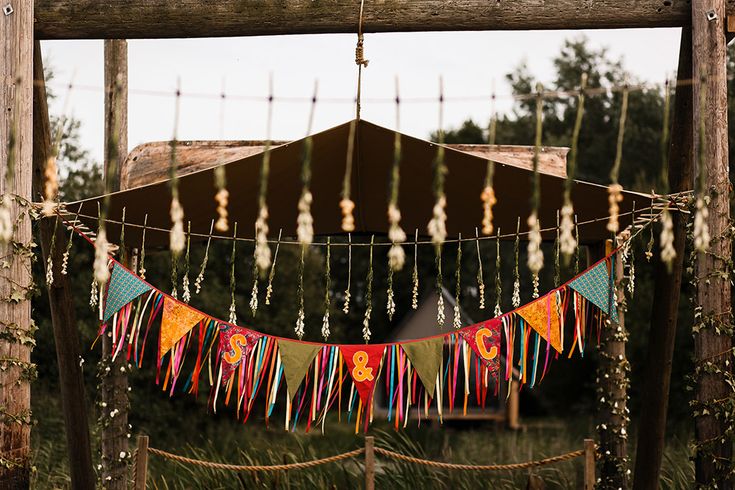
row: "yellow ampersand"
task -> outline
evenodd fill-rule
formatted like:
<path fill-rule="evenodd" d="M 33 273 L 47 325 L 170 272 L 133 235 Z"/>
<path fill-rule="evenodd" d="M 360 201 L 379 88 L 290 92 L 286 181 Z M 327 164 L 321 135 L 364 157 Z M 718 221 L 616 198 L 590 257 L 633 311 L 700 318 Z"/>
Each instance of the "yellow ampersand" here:
<path fill-rule="evenodd" d="M 353 356 L 353 362 L 355 366 L 352 371 L 352 377 L 356 382 L 371 381 L 374 379 L 373 372 L 373 368 L 367 366 L 368 356 L 365 351 L 356 351 Z"/>

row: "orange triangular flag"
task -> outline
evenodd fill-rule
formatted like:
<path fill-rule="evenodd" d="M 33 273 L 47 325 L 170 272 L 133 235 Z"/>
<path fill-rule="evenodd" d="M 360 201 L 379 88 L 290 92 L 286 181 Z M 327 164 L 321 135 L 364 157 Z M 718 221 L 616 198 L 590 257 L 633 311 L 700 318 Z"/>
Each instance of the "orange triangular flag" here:
<path fill-rule="evenodd" d="M 197 311 L 186 305 L 166 296 L 164 300 L 160 335 L 159 354 L 159 358 L 163 357 L 181 338 L 201 321 L 205 318 L 205 315 Z"/>
<path fill-rule="evenodd" d="M 550 343 L 552 347 L 560 353 L 562 352 L 559 312 L 556 292 L 552 292 L 517 310 L 517 314 L 521 316 L 543 339 Z"/>

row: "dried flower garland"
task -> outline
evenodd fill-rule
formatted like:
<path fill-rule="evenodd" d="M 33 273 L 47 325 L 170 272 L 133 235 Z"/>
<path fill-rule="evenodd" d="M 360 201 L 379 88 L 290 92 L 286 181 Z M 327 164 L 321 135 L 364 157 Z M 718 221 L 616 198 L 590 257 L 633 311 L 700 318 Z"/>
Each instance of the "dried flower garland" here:
<path fill-rule="evenodd" d="M 184 260 L 184 268 L 182 282 L 182 299 L 185 303 L 189 303 L 191 299 L 190 284 L 189 276 L 190 268 L 190 253 L 191 231 L 191 222 L 189 221 L 187 225 L 186 250 Z"/>
<path fill-rule="evenodd" d="M 673 265 L 673 261 L 676 256 L 676 251 L 674 245 L 673 223 L 669 208 L 668 201 L 662 212 L 661 218 L 662 228 L 660 237 L 661 255 L 661 259 L 667 266 L 670 272 Z M 669 81 L 667 79 L 664 85 L 664 109 L 661 145 L 662 167 L 661 174 L 661 186 L 664 193 L 668 192 L 668 144 L 669 128 L 670 96 Z"/>
<path fill-rule="evenodd" d="M 59 224 L 59 214 L 56 214 L 53 231 L 50 243 L 46 265 L 46 274 L 45 278 L 47 286 L 49 287 L 53 284 L 54 280 L 53 269 L 53 262 L 52 258 L 56 244 L 56 234 Z"/>
<path fill-rule="evenodd" d="M 563 205 L 561 211 L 560 236 L 559 237 L 560 243 L 559 247 L 564 259 L 566 265 L 577 248 L 578 244 L 573 232 L 574 226 L 574 210 L 571 198 L 571 192 L 574 182 L 576 171 L 576 167 L 578 156 L 578 144 L 584 112 L 585 92 L 588 77 L 587 73 L 583 73 L 581 80 L 575 122 L 573 130 L 570 154 L 567 177 L 565 181 Z"/>
<path fill-rule="evenodd" d="M 628 89 L 627 84 L 623 87 L 620 118 L 617 139 L 615 160 L 610 175 L 611 183 L 608 189 L 609 199 L 609 220 L 607 226 L 608 231 L 612 233 L 617 233 L 620 227 L 619 222 L 619 205 L 623 198 L 622 192 L 623 188 L 618 182 L 619 169 L 622 161 L 623 146 L 625 127 L 628 105 Z"/>
<path fill-rule="evenodd" d="M 369 256 L 368 271 L 366 281 L 366 293 L 365 297 L 366 307 L 363 323 L 363 329 L 362 334 L 366 344 L 369 342 L 372 334 L 370 328 L 370 322 L 372 310 L 372 298 L 373 276 L 373 256 L 374 234 L 371 238 L 369 250 Z"/>
<path fill-rule="evenodd" d="M 253 317 L 255 317 L 257 312 L 258 306 L 258 292 L 259 294 L 258 281 L 260 272 L 259 269 L 257 255 L 259 253 L 258 251 L 257 239 L 254 247 L 252 268 L 253 284 L 251 290 L 251 295 L 249 305 Z M 266 247 L 267 249 L 267 242 Z"/>
<path fill-rule="evenodd" d="M 229 323 L 233 324 L 237 323 L 235 293 L 236 288 L 235 277 L 235 263 L 236 255 L 237 233 L 237 221 L 234 223 L 233 240 L 230 261 L 230 293 L 231 299 L 229 311 Z"/>
<path fill-rule="evenodd" d="M 170 153 L 170 175 L 171 197 L 170 215 L 172 226 L 170 233 L 170 249 L 173 255 L 178 256 L 184 250 L 185 244 L 185 238 L 183 221 L 184 217 L 184 210 L 179 200 L 177 168 L 178 164 L 176 155 L 176 151 L 178 143 L 177 137 L 179 120 L 180 102 L 181 90 L 177 88 L 176 94 L 174 128 L 172 141 L 170 143 L 171 148 Z"/>
<path fill-rule="evenodd" d="M 482 230 L 484 235 L 491 235 L 493 231 L 493 207 L 497 202 L 495 195 L 493 183 L 495 167 L 495 162 L 488 158 L 484 186 L 481 195 L 481 199 L 483 206 Z M 495 110 L 495 103 L 496 97 L 494 89 L 491 98 L 491 116 L 488 131 L 488 145 L 491 146 L 495 144 L 497 121 L 497 116 Z"/>
<path fill-rule="evenodd" d="M 446 320 L 445 307 L 444 303 L 443 284 L 442 261 L 442 249 L 440 246 L 435 255 L 436 279 L 435 288 L 436 286 L 437 302 L 437 325 L 442 329 Z"/>
<path fill-rule="evenodd" d="M 263 278 L 270 267 L 271 259 L 271 252 L 267 240 L 269 229 L 267 220 L 269 215 L 266 199 L 267 195 L 270 164 L 271 142 L 271 134 L 273 103 L 272 78 L 270 81 L 270 92 L 268 100 L 267 129 L 266 143 L 262 159 L 260 178 L 259 195 L 258 201 L 259 205 L 259 212 L 255 227 L 255 231 L 256 241 L 254 255 L 256 269 Z"/>
<path fill-rule="evenodd" d="M 437 255 L 440 254 L 440 249 L 445 240 L 447 235 L 446 224 L 447 217 L 446 212 L 446 198 L 444 188 L 445 178 L 447 171 L 445 160 L 445 153 L 443 143 L 444 136 L 443 127 L 443 113 L 444 107 L 443 82 L 440 77 L 439 115 L 438 136 L 437 149 L 433 167 L 433 190 L 435 201 L 432 213 L 432 218 L 427 226 L 432 242 L 435 246 Z"/>
<path fill-rule="evenodd" d="M 321 333 L 324 340 L 326 341 L 330 335 L 330 307 L 331 299 L 330 301 L 331 278 L 331 246 L 330 237 L 327 240 L 327 246 L 325 262 L 325 278 L 324 315 L 322 321 L 322 328 Z"/>
<path fill-rule="evenodd" d="M 458 237 L 456 258 L 455 271 L 455 293 L 453 313 L 453 328 L 458 329 L 462 326 L 460 306 L 461 282 L 461 269 L 462 247 L 461 233 Z"/>
<path fill-rule="evenodd" d="M 270 302 L 273 291 L 273 281 L 275 276 L 277 259 L 279 251 L 281 241 L 282 233 L 282 229 L 279 230 L 278 238 L 268 278 L 268 284 L 266 289 L 266 293 L 265 304 L 270 306 Z"/>
<path fill-rule="evenodd" d="M 348 279 L 345 291 L 344 292 L 344 302 L 342 310 L 343 310 L 344 314 L 348 314 L 350 305 L 351 295 L 350 291 L 351 287 L 352 261 L 352 246 L 351 233 L 348 233 Z"/>
<path fill-rule="evenodd" d="M 212 220 L 210 225 L 210 229 L 205 248 L 204 256 L 203 257 L 199 272 L 195 281 L 195 290 L 196 294 L 199 294 L 204 280 L 205 275 L 205 271 L 208 263 L 209 257 L 209 251 L 212 238 L 212 233 L 214 226 L 214 220 Z"/>
<path fill-rule="evenodd" d="M 482 260 L 480 249 L 480 245 L 479 234 L 477 227 L 475 229 L 476 240 L 475 240 L 477 256 L 478 260 L 477 281 L 479 301 L 479 309 L 484 310 L 485 308 L 485 287 Z"/>
<path fill-rule="evenodd" d="M 418 229 L 415 230 L 414 251 L 414 258 L 412 276 L 412 309 L 418 309 L 419 283 L 419 278 L 417 261 L 418 253 Z"/>
<path fill-rule="evenodd" d="M 391 242 L 391 246 L 388 253 L 389 265 L 391 272 L 401 270 L 405 262 L 405 252 L 401 244 L 406 240 L 406 234 L 400 225 L 401 215 L 398 204 L 400 184 L 401 142 L 400 125 L 400 100 L 398 92 L 398 82 L 396 78 L 396 129 L 394 137 L 394 151 L 391 175 L 389 204 L 388 205 L 388 214 L 389 228 L 388 237 Z"/>
<path fill-rule="evenodd" d="M 531 202 L 531 212 L 527 222 L 529 229 L 528 256 L 527 259 L 529 268 L 534 275 L 537 275 L 543 267 L 543 253 L 541 249 L 541 241 L 540 226 L 538 218 L 538 210 L 540 203 L 540 177 L 538 169 L 542 138 L 543 103 L 542 94 L 542 86 L 538 83 L 536 98 L 536 124 L 535 139 L 533 159 L 533 188 Z"/>
<path fill-rule="evenodd" d="M 313 225 L 313 217 L 311 213 L 311 206 L 313 197 L 310 191 L 311 173 L 311 163 L 313 142 L 311 136 L 314 114 L 317 98 L 317 84 L 315 83 L 314 93 L 312 100 L 307 129 L 307 136 L 304 142 L 303 160 L 301 173 L 302 185 L 303 185 L 301 195 L 298 204 L 297 233 L 298 239 L 302 246 L 307 246 L 312 243 L 314 234 Z"/>
<path fill-rule="evenodd" d="M 340 204 L 342 215 L 342 219 L 341 226 L 343 231 L 349 233 L 353 232 L 355 228 L 355 221 L 353 213 L 356 204 L 351 199 L 351 179 L 355 141 L 356 137 L 356 130 L 357 120 L 351 120 L 349 128 L 349 132 L 347 148 L 345 172 L 343 180 L 342 197 Z"/>
<path fill-rule="evenodd" d="M 496 302 L 494 310 L 494 314 L 496 317 L 502 315 L 501 302 L 502 291 L 501 268 L 500 243 L 500 230 L 499 226 L 497 230 L 496 241 L 496 261 L 495 266 L 496 270 L 495 281 L 495 288 Z"/>
<path fill-rule="evenodd" d="M 299 307 L 294 331 L 298 339 L 302 339 L 305 332 L 305 321 L 304 298 L 304 288 L 303 284 L 304 266 L 304 258 L 308 245 L 303 245 L 302 243 L 298 273 L 298 285 L 297 294 Z"/>
<path fill-rule="evenodd" d="M 73 238 L 75 234 L 75 230 L 73 226 L 69 226 L 69 235 L 62 258 L 61 273 L 63 275 L 68 275 L 68 266 L 71 248 L 73 242 Z M 78 222 L 78 218 L 82 208 L 82 204 L 81 203 L 72 223 L 76 224 Z"/>
<path fill-rule="evenodd" d="M 396 306 L 394 296 L 393 284 L 393 280 L 394 272 L 390 265 L 390 258 L 389 261 L 387 283 L 387 290 L 386 311 L 389 319 L 391 322 L 395 313 Z"/>
<path fill-rule="evenodd" d="M 514 270 L 513 275 L 514 279 L 513 286 L 513 290 L 511 302 L 513 308 L 517 308 L 521 305 L 520 286 L 521 288 L 519 266 L 520 244 L 520 216 L 517 222 L 517 227 L 514 245 Z"/>

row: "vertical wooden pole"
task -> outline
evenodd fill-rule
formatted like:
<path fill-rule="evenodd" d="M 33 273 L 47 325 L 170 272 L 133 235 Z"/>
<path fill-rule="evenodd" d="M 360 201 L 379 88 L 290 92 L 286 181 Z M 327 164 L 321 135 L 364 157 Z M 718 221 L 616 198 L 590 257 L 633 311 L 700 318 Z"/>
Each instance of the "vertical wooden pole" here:
<path fill-rule="evenodd" d="M 697 282 L 697 304 L 694 337 L 695 373 L 695 434 L 697 446 L 695 469 L 697 484 L 724 489 L 733 488 L 733 480 L 726 477 L 727 468 L 733 457 L 733 440 L 725 433 L 731 430 L 725 417 L 716 417 L 718 413 L 733 409 L 722 401 L 732 400 L 732 388 L 726 382 L 732 370 L 731 355 L 727 354 L 732 346 L 733 322 L 731 297 L 732 261 L 732 244 L 729 232 L 730 221 L 727 102 L 727 53 L 725 35 L 725 0 L 692 0 L 693 106 L 693 127 L 694 153 L 697 163 L 696 173 L 703 173 L 704 183 L 701 190 L 710 199 L 707 223 L 711 239 L 709 251 L 697 255 L 694 275 Z M 705 129 L 700 132 L 702 122 Z"/>
<path fill-rule="evenodd" d="M 595 466 L 595 444 L 593 439 L 584 439 L 584 490 L 594 490 L 596 481 Z"/>
<path fill-rule="evenodd" d="M 670 268 L 660 260 L 660 254 L 656 254 L 654 266 L 654 289 L 645 369 L 644 386 L 642 391 L 633 488 L 639 490 L 657 488 L 664 447 L 670 384 L 685 252 L 687 217 L 680 212 L 672 212 L 675 256 Z M 691 189 L 693 184 L 693 145 L 692 89 L 690 84 L 677 84 L 675 97 L 671 138 L 668 160 L 668 185 L 671 192 L 679 192 Z M 692 77 L 691 28 L 683 27 L 682 31 L 677 76 L 678 80 L 688 80 Z"/>
<path fill-rule="evenodd" d="M 617 307 L 618 323 L 606 320 L 602 326 L 600 342 L 600 360 L 597 391 L 599 412 L 599 421 L 598 426 L 601 458 L 600 477 L 602 488 L 627 489 L 629 481 L 628 475 L 627 436 L 628 425 L 627 402 L 628 374 L 629 368 L 625 350 L 627 338 L 624 321 L 624 306 L 625 294 L 622 282 L 623 266 L 620 254 L 616 254 L 611 265 L 614 275 L 616 292 L 618 303 Z M 608 239 L 603 247 L 604 255 L 611 253 L 613 248 L 612 241 Z"/>
<path fill-rule="evenodd" d="M 125 490 L 127 484 L 128 444 L 128 389 L 127 368 L 124 356 L 118 356 L 114 362 L 111 359 L 111 338 L 109 333 L 103 337 L 102 349 L 103 353 L 102 366 L 111 368 L 102 377 L 102 399 L 105 404 L 102 415 L 102 455 L 103 461 L 102 480 L 105 488 L 113 490 Z M 105 112 L 105 182 L 107 191 L 119 190 L 121 164 L 127 154 L 127 44 L 125 40 L 106 40 L 104 44 Z"/>
<path fill-rule="evenodd" d="M 63 254 L 68 238 L 63 226 L 55 227 L 56 221 L 53 217 L 39 221 L 40 240 L 44 265 L 50 254 L 53 264 L 54 283 L 47 289 L 58 364 L 60 391 L 64 418 L 68 460 L 72 487 L 79 490 L 95 489 L 95 480 L 91 456 L 87 403 L 82 370 L 79 362 L 80 354 L 79 339 L 69 276 L 61 273 Z M 45 165 L 50 158 L 54 158 L 42 60 L 40 42 L 36 40 L 34 47 L 33 132 L 33 195 L 41 195 L 43 191 Z M 50 246 L 54 233 L 56 246 L 51 251 Z"/>
<path fill-rule="evenodd" d="M 146 486 L 147 474 L 148 452 L 149 442 L 149 437 L 144 435 L 139 435 L 138 440 L 135 465 L 136 471 L 135 475 L 134 488 L 136 490 L 145 490 Z"/>
<path fill-rule="evenodd" d="M 31 258 L 33 251 L 30 247 L 32 239 L 28 202 L 31 201 L 33 41 L 34 0 L 4 0 L 0 6 L 0 91 L 0 194 L 5 203 L 9 202 L 10 219 L 15 223 L 13 235 L 10 243 L 0 243 L 0 255 L 5 263 L 0 280 L 0 429 L 0 488 L 28 488 L 30 465 L 30 383 L 33 371 L 30 356 L 33 339 L 30 298 L 32 293 Z M 10 148 L 10 134 L 14 134 L 15 146 Z M 11 150 L 15 160 L 11 162 Z"/>
<path fill-rule="evenodd" d="M 374 490 L 375 466 L 374 441 L 374 436 L 365 436 L 365 490 Z"/>

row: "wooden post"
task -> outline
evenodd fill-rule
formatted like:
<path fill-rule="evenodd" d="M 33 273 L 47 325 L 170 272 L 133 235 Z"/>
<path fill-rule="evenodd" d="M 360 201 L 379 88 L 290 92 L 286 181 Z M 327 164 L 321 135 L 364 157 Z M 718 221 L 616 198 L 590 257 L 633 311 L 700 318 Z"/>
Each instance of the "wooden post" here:
<path fill-rule="evenodd" d="M 625 292 L 621 280 L 623 273 L 622 256 L 616 253 L 612 265 L 618 303 L 617 307 L 618 323 L 607 320 L 603 322 L 600 341 L 600 356 L 597 393 L 599 412 L 599 421 L 598 426 L 601 458 L 600 477 L 602 488 L 627 489 L 628 485 L 627 428 L 628 424 L 627 403 L 628 374 L 629 368 L 625 350 L 627 337 L 624 321 L 624 308 Z M 607 239 L 604 247 L 605 255 L 611 253 L 613 248 L 612 241 Z"/>
<path fill-rule="evenodd" d="M 374 490 L 375 466 L 374 441 L 374 436 L 365 436 L 365 490 Z"/>
<path fill-rule="evenodd" d="M 641 401 L 633 489 L 644 490 L 658 487 L 664 447 L 670 384 L 685 252 L 687 216 L 673 211 L 672 218 L 676 256 L 670 268 L 660 260 L 660 253 L 656 254 L 654 265 L 654 286 L 650 328 L 643 389 L 641 393 Z M 693 184 L 693 143 L 692 90 L 690 84 L 677 85 L 674 104 L 672 133 L 668 158 L 668 185 L 671 192 L 678 192 L 691 189 Z M 689 80 L 692 74 L 691 29 L 684 27 L 682 31 L 677 76 L 678 80 Z"/>
<path fill-rule="evenodd" d="M 0 109 L 0 195 L 7 206 L 6 217 L 15 225 L 11 240 L 0 244 L 0 255 L 4 263 L 0 277 L 0 488 L 29 488 L 30 432 L 31 428 L 30 385 L 34 371 L 30 357 L 33 340 L 30 299 L 33 288 L 31 273 L 32 237 L 28 203 L 31 199 L 32 165 L 32 84 L 34 1 L 30 0 L 4 0 L 0 5 Z M 11 149 L 10 134 L 14 134 L 15 145 Z"/>
<path fill-rule="evenodd" d="M 515 430 L 519 428 L 519 397 L 518 382 L 515 380 L 511 380 L 508 384 L 509 394 L 506 406 L 506 424 L 509 429 Z"/>
<path fill-rule="evenodd" d="M 145 490 L 146 486 L 147 474 L 148 452 L 149 442 L 149 437 L 145 435 L 139 435 L 138 440 L 135 465 L 136 470 L 134 484 L 134 490 Z"/>
<path fill-rule="evenodd" d="M 52 260 L 54 281 L 47 289 L 58 364 L 60 392 L 64 417 L 68 459 L 72 488 L 82 490 L 95 488 L 95 478 L 92 465 L 87 406 L 83 375 L 79 360 L 80 356 L 79 340 L 69 277 L 61 273 L 61 266 L 68 237 L 63 226 L 55 227 L 56 221 L 53 217 L 39 221 L 39 233 L 44 265 L 50 255 Z M 34 49 L 33 130 L 33 195 L 41 195 L 43 191 L 45 165 L 49 159 L 55 158 L 48 111 L 40 42 L 36 40 Z M 55 233 L 55 245 L 53 250 L 49 249 Z"/>
<path fill-rule="evenodd" d="M 584 439 L 584 490 L 594 490 L 596 481 L 595 466 L 595 442 L 591 439 Z"/>
<path fill-rule="evenodd" d="M 124 356 L 118 356 L 115 361 L 111 360 L 111 338 L 109 333 L 103 337 L 102 348 L 103 353 L 102 366 L 111 368 L 102 377 L 102 399 L 105 404 L 102 415 L 102 481 L 105 488 L 115 490 L 125 490 L 127 484 L 128 444 L 128 389 L 127 368 Z M 105 74 L 105 184 L 108 191 L 118 190 L 120 181 L 119 169 L 127 154 L 127 44 L 125 40 L 108 40 L 104 42 Z"/>
<path fill-rule="evenodd" d="M 732 387 L 727 385 L 727 378 L 731 373 L 733 322 L 731 297 L 732 263 L 732 242 L 729 234 L 730 216 L 728 161 L 727 84 L 727 52 L 725 36 L 725 0 L 692 0 L 692 8 L 693 130 L 694 152 L 697 163 L 696 172 L 704 177 L 700 191 L 710 199 L 706 221 L 711 238 L 709 251 L 697 254 L 694 275 L 697 282 L 694 339 L 695 373 L 695 434 L 697 446 L 695 465 L 697 485 L 727 489 L 733 488 L 733 480 L 727 477 L 727 467 L 733 456 L 733 442 L 731 436 L 726 434 L 731 416 L 725 418 L 724 413 L 733 409 L 724 400 L 732 400 Z"/>

